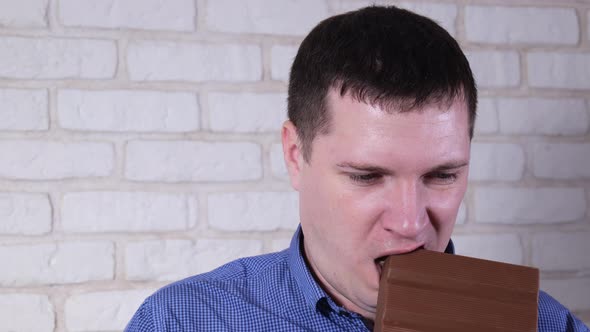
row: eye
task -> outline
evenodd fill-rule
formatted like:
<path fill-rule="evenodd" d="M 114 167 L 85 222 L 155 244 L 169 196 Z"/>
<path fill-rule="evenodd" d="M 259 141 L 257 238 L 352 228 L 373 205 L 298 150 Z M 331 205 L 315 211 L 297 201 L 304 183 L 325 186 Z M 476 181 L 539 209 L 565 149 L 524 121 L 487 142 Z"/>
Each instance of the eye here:
<path fill-rule="evenodd" d="M 450 184 L 454 182 L 457 178 L 457 173 L 440 172 L 436 172 L 431 174 L 426 175 L 425 179 L 436 184 Z"/>
<path fill-rule="evenodd" d="M 366 174 L 349 174 L 349 178 L 354 182 L 356 182 L 362 184 L 371 184 L 377 181 L 382 178 L 382 175 L 377 173 L 368 173 Z"/>

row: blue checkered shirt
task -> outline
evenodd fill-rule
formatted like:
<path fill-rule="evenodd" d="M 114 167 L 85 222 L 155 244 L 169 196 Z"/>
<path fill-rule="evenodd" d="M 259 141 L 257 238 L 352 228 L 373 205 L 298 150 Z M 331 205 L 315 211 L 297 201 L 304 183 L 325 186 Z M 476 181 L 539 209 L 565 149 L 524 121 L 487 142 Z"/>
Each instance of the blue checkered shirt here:
<path fill-rule="evenodd" d="M 301 248 L 302 237 L 300 227 L 295 234 L 288 249 L 275 253 L 239 259 L 210 272 L 185 279 L 172 284 L 161 289 L 144 301 L 126 328 L 126 332 L 171 331 L 357 331 L 370 331 L 372 323 L 367 321 L 360 315 L 340 307 L 325 293 L 312 276 L 303 258 Z M 567 309 L 544 292 L 539 292 L 539 311 L 538 332 L 556 331 L 581 332 L 590 330 Z"/>

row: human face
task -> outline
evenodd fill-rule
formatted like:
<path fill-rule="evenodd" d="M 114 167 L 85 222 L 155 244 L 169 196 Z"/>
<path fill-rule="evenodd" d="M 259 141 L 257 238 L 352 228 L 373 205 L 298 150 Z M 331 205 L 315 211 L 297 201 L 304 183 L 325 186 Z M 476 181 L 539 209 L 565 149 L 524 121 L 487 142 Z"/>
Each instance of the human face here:
<path fill-rule="evenodd" d="M 283 146 L 292 184 L 300 194 L 300 220 L 304 238 L 304 249 L 309 266 L 322 286 L 337 303 L 370 319 L 375 317 L 382 259 L 389 255 L 409 252 L 421 247 L 436 251 L 443 251 L 448 243 L 467 184 L 470 143 L 466 102 L 459 100 L 449 105 L 430 105 L 406 113 L 388 112 L 377 106 L 357 101 L 348 95 L 341 96 L 333 90 L 326 96 L 331 117 L 329 133 L 315 137 L 309 164 L 303 160 L 293 123 L 287 122 L 283 128 Z"/>

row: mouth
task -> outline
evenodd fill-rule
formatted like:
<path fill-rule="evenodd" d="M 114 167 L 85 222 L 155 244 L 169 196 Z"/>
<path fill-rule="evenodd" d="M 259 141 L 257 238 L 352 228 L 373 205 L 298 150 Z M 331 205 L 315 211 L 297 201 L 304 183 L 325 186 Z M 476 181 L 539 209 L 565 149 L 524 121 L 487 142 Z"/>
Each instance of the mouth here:
<path fill-rule="evenodd" d="M 401 250 L 395 251 L 379 257 L 374 260 L 379 276 L 381 275 L 383 267 L 387 258 L 392 255 L 396 255 L 409 253 L 420 249 L 424 249 L 424 245 L 422 245 L 409 250 Z"/>

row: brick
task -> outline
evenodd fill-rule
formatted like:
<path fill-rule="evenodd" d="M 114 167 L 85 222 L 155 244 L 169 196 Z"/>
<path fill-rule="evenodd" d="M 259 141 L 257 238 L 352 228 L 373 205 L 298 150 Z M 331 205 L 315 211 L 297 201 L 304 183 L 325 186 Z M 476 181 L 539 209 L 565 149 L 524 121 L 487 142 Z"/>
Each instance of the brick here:
<path fill-rule="evenodd" d="M 536 144 L 534 147 L 534 155 L 533 172 L 536 177 L 544 178 L 565 179 L 569 179 L 590 178 L 590 143 L 570 144 L 563 143 L 561 144 Z"/>
<path fill-rule="evenodd" d="M 189 203 L 186 195 L 178 194 L 135 192 L 81 192 L 64 194 L 62 209 L 62 229 L 67 232 L 108 232 L 125 231 L 129 232 L 182 230 L 189 228 Z"/>
<path fill-rule="evenodd" d="M 528 76 L 529 84 L 533 87 L 557 88 L 572 89 L 590 89 L 590 80 L 587 79 L 590 77 L 590 54 L 578 53 L 565 53 L 532 52 L 527 55 L 528 67 Z"/>
<path fill-rule="evenodd" d="M 30 194 L 8 193 L 0 193 L 0 227 L 0 234 L 38 235 L 47 233 L 51 230 L 52 216 L 52 210 L 49 198 L 46 194 Z"/>
<path fill-rule="evenodd" d="M 289 77 L 290 69 L 297 53 L 298 47 L 294 46 L 278 45 L 274 45 L 271 49 L 271 77 L 273 80 L 288 81 Z"/>
<path fill-rule="evenodd" d="M 221 182 L 259 179 L 262 175 L 261 150 L 259 145 L 246 142 L 205 142 L 183 141 L 131 141 L 127 147 L 127 162 L 125 170 L 126 177 L 131 180 L 146 181 L 180 182 L 185 181 L 206 181 Z"/>
<path fill-rule="evenodd" d="M 452 238 L 456 249 L 456 253 L 460 255 L 508 263 L 515 264 L 523 264 L 523 250 L 522 245 L 518 236 L 514 234 L 495 234 L 491 235 L 479 234 L 472 234 L 468 235 L 453 235 Z"/>
<path fill-rule="evenodd" d="M 128 280 L 148 280 L 169 281 L 181 279 L 196 274 L 207 272 L 223 264 L 241 257 L 250 256 L 261 254 L 262 248 L 260 241 L 250 240 L 218 239 L 199 239 L 195 242 L 188 240 L 176 240 L 148 241 L 128 244 L 126 248 L 126 274 Z"/>
<path fill-rule="evenodd" d="M 280 131 L 281 127 L 287 116 L 287 98 L 286 94 L 280 93 L 242 93 L 238 94 L 226 93 L 210 93 L 208 97 L 209 107 L 210 128 L 212 131 L 246 133 L 275 132 Z"/>
<path fill-rule="evenodd" d="M 197 82 L 208 81 L 256 81 L 262 79 L 262 69 L 261 50 L 259 46 L 246 44 L 208 44 L 165 42 L 142 41 L 130 43 L 128 47 L 127 61 L 130 79 L 136 81 L 193 81 Z"/>
<path fill-rule="evenodd" d="M 483 87 L 495 88 L 500 87 L 514 87 L 519 85 L 520 79 L 520 63 L 517 52 L 511 51 L 469 51 L 467 55 L 478 86 Z"/>
<path fill-rule="evenodd" d="M 5 27 L 47 27 L 47 21 L 46 16 L 47 14 L 48 0 L 24 0 L 16 2 L 9 0 L 0 0 L 0 26 Z"/>
<path fill-rule="evenodd" d="M 39 180 L 48 180 L 72 178 L 107 176 L 111 174 L 114 166 L 114 153 L 112 145 L 107 143 L 87 142 L 79 142 L 35 141 L 16 140 L 12 141 L 0 141 L 0 154 L 2 158 L 0 162 L 0 178 Z"/>
<path fill-rule="evenodd" d="M 509 224 L 531 224 L 535 223 L 544 224 L 570 222 L 584 218 L 586 211 L 586 201 L 584 190 L 580 188 L 481 188 L 475 190 L 475 217 L 477 222 Z"/>
<path fill-rule="evenodd" d="M 107 291 L 78 294 L 68 297 L 65 303 L 65 324 L 69 332 L 93 331 L 123 331 L 127 323 L 146 297 L 153 293 L 154 289 L 138 289 L 134 290 Z"/>
<path fill-rule="evenodd" d="M 288 173 L 283 154 L 282 144 L 272 144 L 270 149 L 270 153 L 271 171 L 274 176 L 281 179 L 288 179 L 289 176 Z"/>
<path fill-rule="evenodd" d="M 547 7 L 543 8 L 521 7 L 475 6 L 467 6 L 465 10 L 465 22 L 466 36 L 469 41 L 487 43 L 543 43 L 575 45 L 579 38 L 578 22 L 576 13 L 573 8 L 555 8 Z"/>
<path fill-rule="evenodd" d="M 456 220 L 456 224 L 463 224 L 466 222 L 467 216 L 467 206 L 465 202 L 466 201 L 463 201 L 460 206 L 457 215 Z"/>
<path fill-rule="evenodd" d="M 47 90 L 0 89 L 0 117 L 3 121 L 0 121 L 0 130 L 9 131 L 21 131 L 28 130 L 35 131 L 49 129 L 48 102 Z"/>
<path fill-rule="evenodd" d="M 195 4 L 194 0 L 77 0 L 61 0 L 59 4 L 59 17 L 65 26 L 113 28 L 129 28 L 155 30 L 166 30 L 189 31 L 194 29 L 194 18 L 196 14 Z"/>
<path fill-rule="evenodd" d="M 216 229 L 228 231 L 267 231 L 281 229 L 295 229 L 299 223 L 298 202 L 298 195 L 293 192 L 244 192 L 242 193 L 230 193 L 210 194 L 208 198 L 208 220 L 211 227 Z"/>
<path fill-rule="evenodd" d="M 400 7 L 430 18 L 440 25 L 452 35 L 456 35 L 455 26 L 455 22 L 457 15 L 457 7 L 452 4 L 443 4 L 420 2 L 410 2 L 406 3 L 400 3 Z"/>
<path fill-rule="evenodd" d="M 283 250 L 290 247 L 291 239 L 290 237 L 286 238 L 274 239 L 271 242 L 270 251 L 273 252 L 277 252 Z"/>
<path fill-rule="evenodd" d="M 324 1 L 309 0 L 287 1 L 263 0 L 235 1 L 229 0 L 208 1 L 205 10 L 206 14 L 205 21 L 209 30 L 238 33 L 252 33 L 286 35 L 305 35 L 318 23 L 329 15 L 327 6 Z"/>
<path fill-rule="evenodd" d="M 478 102 L 477 115 L 475 123 L 475 135 L 484 134 L 490 134 L 497 133 L 499 129 L 498 110 L 497 100 L 490 98 L 481 98 Z"/>
<path fill-rule="evenodd" d="M 395 6 L 409 10 L 423 16 L 429 17 L 440 25 L 452 35 L 456 34 L 455 23 L 457 15 L 457 9 L 455 5 L 430 2 L 396 2 L 394 4 Z M 335 9 L 336 13 L 341 13 L 358 9 L 375 4 L 392 5 L 391 1 L 379 0 L 381 1 L 370 0 L 372 1 L 333 1 L 332 6 Z"/>
<path fill-rule="evenodd" d="M 530 134 L 553 135 L 577 135 L 586 133 L 590 122 L 584 100 L 580 99 L 558 99 L 536 98 L 503 98 L 498 100 L 500 132 L 510 134 Z"/>
<path fill-rule="evenodd" d="M 545 270 L 575 270 L 590 269 L 590 259 L 587 258 L 590 251 L 590 232 L 579 231 L 574 233 L 538 233 L 533 236 L 532 245 L 532 259 L 533 265 Z"/>
<path fill-rule="evenodd" d="M 552 296 L 569 309 L 575 311 L 590 310 L 590 278 L 570 278 L 562 280 L 541 280 L 541 288 Z"/>
<path fill-rule="evenodd" d="M 469 176 L 470 180 L 481 181 L 495 180 L 504 181 L 516 181 L 522 178 L 525 165 L 525 159 L 524 152 L 520 145 L 516 144 L 488 143 L 473 143 L 471 150 L 470 172 Z"/>
<path fill-rule="evenodd" d="M 68 78 L 81 79 L 104 79 L 114 77 L 117 64 L 117 50 L 114 42 L 102 40 L 67 39 L 46 38 L 42 39 L 11 37 L 0 37 L 0 78 L 41 79 L 64 79 Z"/>
<path fill-rule="evenodd" d="M 4 266 L 10 266 L 9 270 L 4 268 L 0 276 L 0 286 L 7 287 L 29 286 L 59 284 L 80 283 L 98 280 L 111 280 L 114 275 L 114 248 L 111 242 L 86 241 L 84 242 L 68 242 L 21 245 L 6 245 L 0 246 L 0 262 Z"/>
<path fill-rule="evenodd" d="M 176 92 L 141 91 L 120 90 L 100 91 L 64 90 L 58 92 L 58 113 L 60 126 L 67 129 L 95 131 L 176 132 L 194 131 L 199 129 L 199 108 L 196 95 L 192 93 Z"/>
<path fill-rule="evenodd" d="M 28 294 L 0 294 L 0 320 L 2 323 L 2 331 L 33 332 L 53 332 L 55 325 L 55 316 L 53 307 L 46 295 Z"/>

